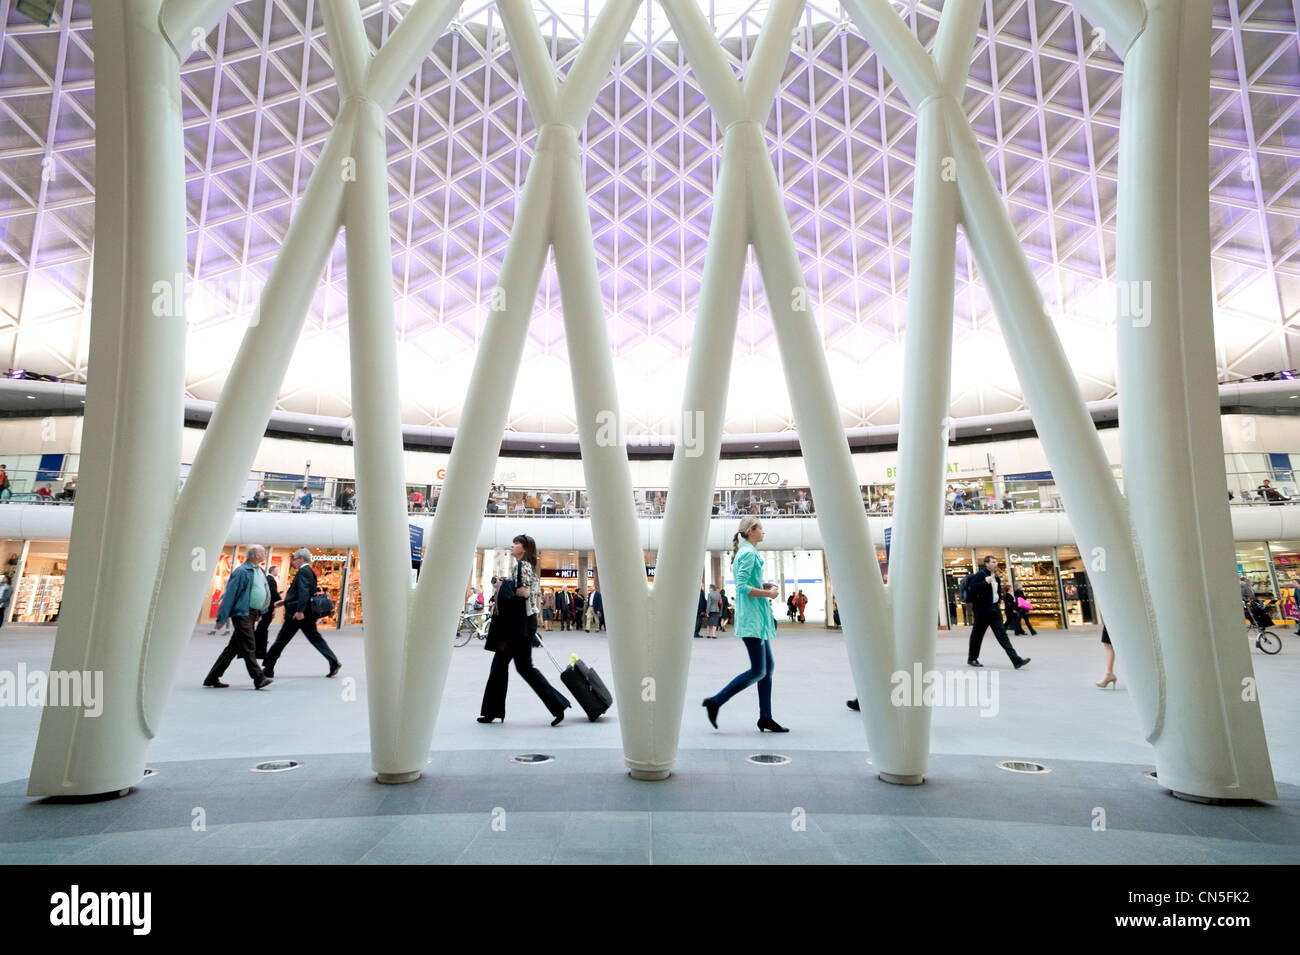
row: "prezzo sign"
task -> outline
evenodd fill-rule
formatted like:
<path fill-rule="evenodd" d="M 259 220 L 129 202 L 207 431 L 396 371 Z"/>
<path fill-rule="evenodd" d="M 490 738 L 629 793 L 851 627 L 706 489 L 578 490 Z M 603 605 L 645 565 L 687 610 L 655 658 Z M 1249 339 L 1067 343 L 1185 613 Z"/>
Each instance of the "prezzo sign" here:
<path fill-rule="evenodd" d="M 766 472 L 758 471 L 752 472 L 735 473 L 733 480 L 734 486 L 741 487 L 768 486 L 778 486 L 782 480 L 777 472 Z"/>

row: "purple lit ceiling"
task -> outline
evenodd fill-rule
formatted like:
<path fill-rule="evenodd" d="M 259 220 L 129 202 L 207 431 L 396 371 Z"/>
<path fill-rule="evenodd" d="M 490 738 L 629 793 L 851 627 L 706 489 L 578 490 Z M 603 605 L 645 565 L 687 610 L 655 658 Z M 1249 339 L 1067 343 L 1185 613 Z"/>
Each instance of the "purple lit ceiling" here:
<path fill-rule="evenodd" d="M 822 335 L 806 345 L 828 353 L 846 426 L 895 423 L 906 309 L 914 121 L 904 99 L 837 4 L 809 4 L 767 131 Z M 496 9 L 468 2 L 389 117 L 390 197 L 404 415 L 412 423 L 454 426 L 535 138 Z M 1113 269 L 1121 64 L 1105 49 L 1089 53 L 1093 30 L 1062 0 L 988 0 L 964 100 L 1088 399 L 1109 396 L 1114 388 L 1113 304 L 1105 283 Z M 248 0 L 237 5 L 183 70 L 193 296 L 189 309 L 188 388 L 195 397 L 216 398 L 243 328 L 335 115 L 337 96 L 318 2 Z M 585 167 L 607 317 L 629 431 L 664 429 L 678 409 L 709 227 L 720 135 L 660 9 L 646 3 L 583 132 Z M 0 40 L 0 338 L 14 366 L 80 379 L 87 371 L 93 221 L 93 41 L 88 2 L 65 2 L 53 28 L 33 24 L 9 10 Z M 1220 0 L 1215 6 L 1211 131 L 1213 256 L 1220 377 L 1229 379 L 1296 365 L 1300 291 L 1300 55 L 1291 0 Z M 286 410 L 347 415 L 346 269 L 339 241 L 279 398 Z M 956 416 L 1022 408 L 1019 383 L 963 241 L 958 250 Z M 794 425 L 753 256 L 743 290 L 727 431 L 778 431 Z M 510 419 L 515 429 L 572 432 L 573 407 L 556 277 L 547 266 Z M 558 68 L 567 72 L 599 2 L 533 3 Z M 741 74 L 768 4 L 705 0 L 736 71 Z M 895 0 L 919 37 L 929 47 L 937 25 L 938 0 Z M 362 6 L 372 44 L 390 33 L 409 3 L 369 2 Z"/>

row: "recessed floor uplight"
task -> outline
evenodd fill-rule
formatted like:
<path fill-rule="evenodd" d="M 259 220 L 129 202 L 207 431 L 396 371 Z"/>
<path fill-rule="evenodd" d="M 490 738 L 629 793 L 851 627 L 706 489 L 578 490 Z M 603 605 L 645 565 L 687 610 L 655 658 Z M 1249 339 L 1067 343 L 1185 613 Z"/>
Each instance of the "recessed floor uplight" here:
<path fill-rule="evenodd" d="M 286 759 L 281 760 L 273 760 L 261 762 L 255 765 L 250 771 L 260 773 L 276 773 L 294 770 L 302 766 L 298 761 Z"/>
<path fill-rule="evenodd" d="M 314 426 L 308 426 L 307 430 L 310 432 L 314 432 L 315 430 Z"/>
<path fill-rule="evenodd" d="M 764 754 L 754 754 L 747 757 L 748 762 L 763 765 L 783 765 L 791 762 L 791 758 L 787 756 L 778 754 Z"/>
<path fill-rule="evenodd" d="M 36 400 L 36 396 L 34 395 L 30 395 L 30 394 L 26 396 L 26 397 L 31 400 Z"/>
<path fill-rule="evenodd" d="M 1154 780 L 1158 779 L 1157 778 L 1157 770 L 1153 770 L 1143 773 L 1144 777 Z"/>
<path fill-rule="evenodd" d="M 143 773 L 142 778 L 143 779 L 158 775 L 159 771 L 153 768 L 146 768 Z"/>
<path fill-rule="evenodd" d="M 1038 774 L 1051 772 L 1048 768 L 1039 763 L 1026 761 L 1009 760 L 1000 762 L 996 765 L 1000 769 L 1011 772 L 1030 774 Z"/>
<path fill-rule="evenodd" d="M 546 754 L 531 753 L 529 754 L 521 754 L 515 755 L 510 758 L 512 762 L 528 764 L 539 764 L 554 761 L 554 757 Z"/>

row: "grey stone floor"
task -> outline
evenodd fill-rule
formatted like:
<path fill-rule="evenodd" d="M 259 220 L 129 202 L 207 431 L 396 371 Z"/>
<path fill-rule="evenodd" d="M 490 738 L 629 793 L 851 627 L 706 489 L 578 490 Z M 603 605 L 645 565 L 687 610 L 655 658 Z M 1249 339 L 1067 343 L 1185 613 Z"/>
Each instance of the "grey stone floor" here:
<path fill-rule="evenodd" d="M 755 731 L 756 701 L 751 689 L 726 706 L 715 732 L 697 704 L 743 667 L 744 653 L 733 635 L 695 642 L 678 764 L 671 779 L 656 783 L 631 781 L 622 762 L 616 711 L 595 725 L 574 717 L 555 729 L 522 681 L 512 678 L 507 723 L 483 726 L 473 722 L 490 658 L 476 646 L 456 649 L 426 777 L 406 786 L 380 786 L 370 773 L 360 631 L 327 634 L 356 685 L 356 702 L 345 701 L 340 680 L 323 680 L 324 662 L 304 640 L 291 643 L 270 690 L 254 694 L 242 670 L 230 669 L 228 690 L 204 690 L 201 677 L 224 641 L 198 630 L 188 647 L 149 765 L 161 770 L 124 799 L 81 805 L 53 805 L 23 796 L 40 711 L 0 707 L 0 862 L 15 863 L 787 863 L 1300 863 L 1300 692 L 1300 639 L 1288 637 L 1281 656 L 1254 656 L 1280 800 L 1267 806 L 1209 807 L 1178 801 L 1141 774 L 1153 765 L 1122 680 L 1119 691 L 1096 689 L 1100 654 L 1093 629 L 1016 640 L 1032 666 L 1014 672 L 991 640 L 981 658 L 999 674 L 999 713 L 983 718 L 976 709 L 936 709 L 931 768 L 922 787 L 893 787 L 874 778 L 860 718 L 843 707 L 853 693 L 841 636 L 825 630 L 786 634 L 776 644 L 775 715 L 793 730 L 781 738 Z M 0 631 L 0 669 L 48 666 L 53 629 L 9 626 Z M 604 673 L 610 672 L 604 636 L 544 633 L 559 659 L 574 651 Z M 940 635 L 938 666 L 957 668 L 964 663 L 964 634 Z M 273 776 L 250 773 L 253 762 L 268 757 L 295 757 L 302 768 Z M 1038 777 L 1006 773 L 994 764 L 1008 758 L 1039 760 L 1052 770 Z M 788 766 L 756 766 L 745 758 L 760 751 L 790 755 Z M 508 757 L 527 751 L 554 755 L 551 763 L 522 766 Z"/>

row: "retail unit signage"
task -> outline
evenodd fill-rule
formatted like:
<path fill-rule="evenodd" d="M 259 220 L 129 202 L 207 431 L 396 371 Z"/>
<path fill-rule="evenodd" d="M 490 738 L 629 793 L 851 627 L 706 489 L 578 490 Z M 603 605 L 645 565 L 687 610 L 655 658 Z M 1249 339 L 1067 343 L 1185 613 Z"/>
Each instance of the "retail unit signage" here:
<path fill-rule="evenodd" d="M 1052 561 L 1052 555 L 1048 554 L 1040 554 L 1034 551 L 1028 551 L 1024 552 L 1014 552 L 1009 555 L 1012 562 L 1027 562 Z"/>
<path fill-rule="evenodd" d="M 412 562 L 418 562 L 422 561 L 424 552 L 423 541 L 424 532 L 423 527 L 413 524 L 408 524 L 409 530 L 411 558 Z"/>
<path fill-rule="evenodd" d="M 766 472 L 759 471 L 753 472 L 734 473 L 734 485 L 748 487 L 755 486 L 778 486 L 782 479 L 777 472 L 772 471 Z"/>
<path fill-rule="evenodd" d="M 313 561 L 341 561 L 346 560 L 348 556 L 347 552 L 312 552 L 311 557 Z"/>

